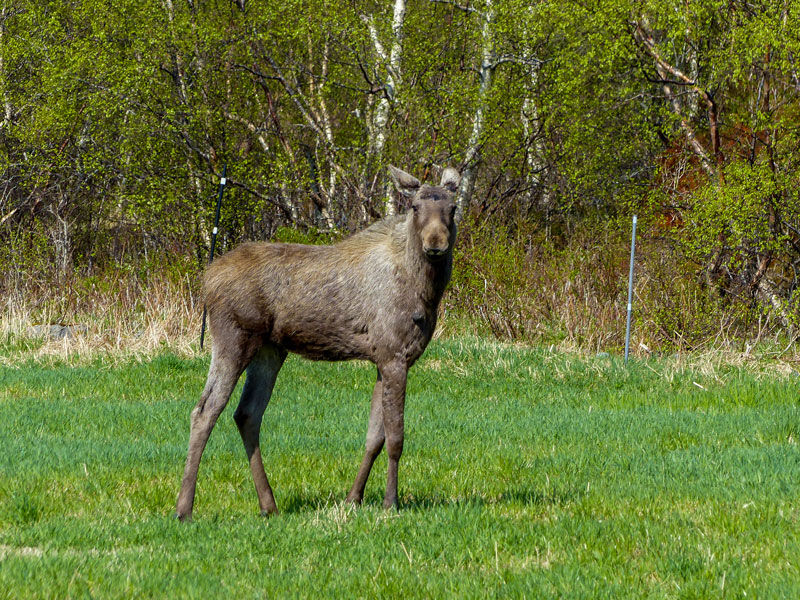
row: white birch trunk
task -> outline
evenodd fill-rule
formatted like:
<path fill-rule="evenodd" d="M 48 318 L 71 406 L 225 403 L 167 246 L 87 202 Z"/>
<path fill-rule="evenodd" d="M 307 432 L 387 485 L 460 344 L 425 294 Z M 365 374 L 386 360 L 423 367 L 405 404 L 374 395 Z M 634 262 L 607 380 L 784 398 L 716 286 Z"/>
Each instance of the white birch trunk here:
<path fill-rule="evenodd" d="M 3 119 L 0 123 L 0 130 L 11 124 L 12 112 L 11 104 L 8 98 L 8 93 L 4 84 L 0 92 L 3 105 Z M 0 52 L 0 82 L 5 81 L 4 66 L 3 56 Z M 4 23 L 5 20 L 8 14 L 5 6 L 0 13 L 0 22 Z M 2 47 L 5 28 L 4 25 L 0 27 L 0 47 Z"/>
<path fill-rule="evenodd" d="M 533 63 L 528 66 L 528 82 L 531 92 L 524 100 L 521 111 L 521 119 L 523 127 L 523 132 L 527 143 L 531 136 L 536 135 L 532 148 L 527 149 L 527 162 L 528 172 L 526 185 L 529 189 L 528 200 L 531 205 L 537 202 L 545 211 L 548 216 L 553 208 L 553 195 L 549 185 L 546 160 L 545 161 L 546 150 L 542 135 L 543 123 L 538 110 L 538 103 L 536 99 L 536 93 L 538 89 L 540 63 Z M 529 5 L 527 19 L 532 21 L 535 17 L 534 7 Z M 527 56 L 533 56 L 531 48 L 527 47 Z M 549 217 L 546 221 L 547 232 L 549 237 Z M 525 30 L 526 40 L 530 34 L 526 25 Z"/>
<path fill-rule="evenodd" d="M 183 57 L 175 49 L 174 54 L 174 58 L 176 62 L 176 78 L 181 99 L 186 105 L 188 96 L 185 84 Z M 176 34 L 174 28 L 174 8 L 171 0 L 161 0 L 167 15 L 169 23 L 170 36 L 174 41 L 176 38 Z"/>
<path fill-rule="evenodd" d="M 477 166 L 480 158 L 479 153 L 479 148 L 485 125 L 485 114 L 487 106 L 488 96 L 491 86 L 493 73 L 496 66 L 494 62 L 495 54 L 491 28 L 494 17 L 494 10 L 491 0 L 487 0 L 485 11 L 482 15 L 483 22 L 481 32 L 482 59 L 479 71 L 480 83 L 478 94 L 478 103 L 473 119 L 473 127 L 468 141 L 464 169 L 461 182 L 456 201 L 457 207 L 456 219 L 460 221 L 464 212 L 471 203 Z"/>
<path fill-rule="evenodd" d="M 529 172 L 527 177 L 528 195 L 529 202 L 534 203 L 539 194 L 539 205 L 549 213 L 552 208 L 552 192 L 547 181 L 547 166 L 544 159 L 545 149 L 541 134 L 542 122 L 538 110 L 538 105 L 534 97 L 527 97 L 523 102 L 521 119 L 526 140 L 532 135 L 537 135 L 532 147 L 527 154 L 527 164 Z M 529 73 L 531 89 L 536 89 L 538 80 L 538 66 L 532 66 Z"/>
<path fill-rule="evenodd" d="M 697 137 L 691 124 L 684 113 L 684 108 L 679 98 L 674 92 L 669 82 L 672 76 L 684 84 L 686 90 L 704 98 L 709 106 L 709 113 L 714 107 L 713 102 L 709 94 L 698 86 L 696 81 L 685 74 L 677 67 L 667 62 L 659 53 L 647 17 L 643 16 L 640 22 L 634 22 L 636 29 L 636 36 L 654 60 L 657 73 L 664 82 L 662 88 L 666 99 L 677 118 L 689 145 L 700 160 L 702 166 L 707 173 L 716 179 L 718 175 L 715 164 Z M 709 122 L 712 131 L 716 126 L 716 116 L 713 122 L 710 115 Z M 712 134 L 712 145 L 714 138 Z"/>
<path fill-rule="evenodd" d="M 403 26 L 406 13 L 406 0 L 395 0 L 394 5 L 392 25 L 392 42 L 388 56 L 375 28 L 374 21 L 370 16 L 365 19 L 377 56 L 386 66 L 385 90 L 372 115 L 371 122 L 368 128 L 371 137 L 370 144 L 371 164 L 380 165 L 386 141 L 386 132 L 390 110 L 396 99 L 396 91 L 400 83 L 401 62 L 402 58 Z M 387 179 L 383 186 L 384 210 L 387 215 L 395 214 L 395 209 L 391 193 L 391 185 Z"/>
<path fill-rule="evenodd" d="M 327 187 L 320 182 L 324 204 L 320 209 L 320 215 L 323 225 L 330 231 L 336 230 L 336 225 L 333 216 L 335 209 L 335 198 L 337 181 L 336 170 L 331 166 L 329 170 L 329 174 Z M 316 100 L 318 107 L 318 113 L 313 116 L 320 123 L 320 127 L 324 135 L 328 148 L 334 148 L 334 138 L 330 115 L 324 95 L 323 87 L 315 85 L 312 77 L 310 81 L 311 97 Z M 329 43 L 326 38 L 322 53 L 322 69 L 321 78 L 323 82 L 327 80 L 329 63 Z M 309 57 L 313 56 L 313 48 L 309 38 Z M 314 69 L 309 64 L 309 73 Z M 319 159 L 316 164 L 320 164 Z"/>

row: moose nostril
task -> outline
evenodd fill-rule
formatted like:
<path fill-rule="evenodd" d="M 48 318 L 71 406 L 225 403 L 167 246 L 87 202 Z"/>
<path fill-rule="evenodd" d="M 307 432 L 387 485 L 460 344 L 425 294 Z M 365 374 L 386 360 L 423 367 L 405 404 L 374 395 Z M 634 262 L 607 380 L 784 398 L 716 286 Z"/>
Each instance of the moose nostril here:
<path fill-rule="evenodd" d="M 425 248 L 425 253 L 429 256 L 441 256 L 447 253 L 448 248 L 446 245 L 441 247 L 435 246 Z"/>

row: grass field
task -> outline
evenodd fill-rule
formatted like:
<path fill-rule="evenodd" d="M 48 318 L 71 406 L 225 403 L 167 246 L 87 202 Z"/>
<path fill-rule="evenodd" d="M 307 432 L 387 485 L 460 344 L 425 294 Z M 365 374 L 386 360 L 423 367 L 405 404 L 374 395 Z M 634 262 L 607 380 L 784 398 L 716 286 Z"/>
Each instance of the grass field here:
<path fill-rule="evenodd" d="M 362 363 L 311 363 L 291 356 L 281 374 L 261 432 L 265 463 L 282 514 L 266 521 L 261 516 L 230 405 L 213 433 L 201 467 L 193 524 L 179 524 L 172 516 L 186 450 L 189 416 L 203 385 L 209 357 L 182 358 L 166 353 L 147 359 L 65 361 L 55 357 L 0 366 L 0 597 L 365 597 L 709 597 L 800 598 L 800 378 L 738 367 L 683 365 L 668 360 L 631 363 L 626 369 L 617 358 L 585 358 L 465 339 L 435 341 L 410 376 L 406 416 L 406 448 L 400 468 L 400 512 L 380 509 L 385 481 L 385 458 L 376 463 L 362 508 L 354 509 L 343 503 L 362 454 L 374 368 Z"/>

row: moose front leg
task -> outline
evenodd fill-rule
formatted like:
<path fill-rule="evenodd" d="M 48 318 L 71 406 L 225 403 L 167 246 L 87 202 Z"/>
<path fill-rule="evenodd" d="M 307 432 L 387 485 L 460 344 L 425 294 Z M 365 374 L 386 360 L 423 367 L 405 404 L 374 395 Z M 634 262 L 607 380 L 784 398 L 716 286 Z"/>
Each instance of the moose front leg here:
<path fill-rule="evenodd" d="M 365 488 L 373 463 L 383 447 L 385 439 L 383 416 L 383 388 L 381 374 L 378 370 L 377 380 L 373 391 L 364 456 L 352 487 L 345 501 L 355 504 L 361 504 Z"/>
<path fill-rule="evenodd" d="M 385 435 L 385 441 L 388 458 L 387 485 L 383 504 L 385 508 L 398 507 L 398 464 L 403 451 L 404 437 L 404 409 L 407 373 L 407 368 L 405 363 L 396 362 L 380 370 L 383 376 L 383 416 Z"/>

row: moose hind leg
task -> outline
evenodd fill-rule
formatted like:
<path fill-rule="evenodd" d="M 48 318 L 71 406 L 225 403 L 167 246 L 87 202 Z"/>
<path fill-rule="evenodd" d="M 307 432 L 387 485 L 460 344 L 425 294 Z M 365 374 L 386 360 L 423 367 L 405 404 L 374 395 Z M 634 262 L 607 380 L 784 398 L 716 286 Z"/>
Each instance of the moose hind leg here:
<path fill-rule="evenodd" d="M 247 369 L 246 380 L 239 404 L 234 414 L 234 419 L 241 435 L 256 489 L 262 515 L 269 515 L 278 513 L 274 497 L 263 466 L 259 439 L 263 414 L 269 401 L 278 373 L 286 356 L 286 351 L 274 345 L 265 345 L 256 354 Z"/>
<path fill-rule="evenodd" d="M 204 390 L 198 403 L 191 415 L 191 425 L 188 452 L 176 509 L 178 518 L 182 520 L 191 520 L 199 465 L 206 444 L 219 416 L 225 407 L 241 373 L 249 358 L 249 351 L 243 344 L 236 353 L 221 352 L 216 346 L 212 352 L 212 360 Z"/>
<path fill-rule="evenodd" d="M 347 502 L 358 504 L 362 501 L 365 488 L 371 469 L 376 458 L 383 448 L 385 437 L 383 418 L 383 389 L 381 376 L 379 371 L 373 393 L 366 442 L 366 449 L 358 472 L 352 487 L 346 499 Z"/>

